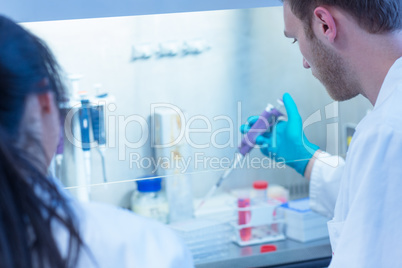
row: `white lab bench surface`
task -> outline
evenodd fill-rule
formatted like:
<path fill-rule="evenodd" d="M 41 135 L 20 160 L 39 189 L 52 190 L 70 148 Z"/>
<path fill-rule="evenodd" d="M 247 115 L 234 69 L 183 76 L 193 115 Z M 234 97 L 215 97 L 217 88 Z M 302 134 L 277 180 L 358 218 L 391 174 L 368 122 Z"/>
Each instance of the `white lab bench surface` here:
<path fill-rule="evenodd" d="M 328 267 L 332 254 L 329 238 L 326 238 L 305 243 L 303 243 L 288 239 L 272 243 L 268 243 L 276 246 L 277 250 L 272 252 L 262 253 L 260 251 L 262 244 L 243 247 L 238 246 L 232 242 L 229 246 L 227 254 L 224 257 L 210 258 L 204 261 L 200 261 L 194 265 L 198 268 L 223 268 L 228 267 L 232 268 L 241 267 L 301 267 Z"/>

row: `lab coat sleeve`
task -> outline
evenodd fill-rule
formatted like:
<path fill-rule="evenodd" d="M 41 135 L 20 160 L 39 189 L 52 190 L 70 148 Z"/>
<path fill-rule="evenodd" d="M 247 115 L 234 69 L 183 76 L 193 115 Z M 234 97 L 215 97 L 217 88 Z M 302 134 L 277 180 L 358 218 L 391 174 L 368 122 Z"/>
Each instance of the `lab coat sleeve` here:
<path fill-rule="evenodd" d="M 387 125 L 376 126 L 376 131 L 367 132 L 355 145 L 348 155 L 348 162 L 345 168 L 342 183 L 342 191 L 339 196 L 344 204 L 336 208 L 336 215 L 347 215 L 334 220 L 342 227 L 335 249 L 333 247 L 334 254 L 330 268 L 355 267 L 402 267 L 401 251 L 402 247 L 402 211 L 399 207 L 402 203 L 401 191 L 402 187 L 402 131 L 397 132 Z"/>
<path fill-rule="evenodd" d="M 321 152 L 314 163 L 311 175 L 310 182 L 310 206 L 312 210 L 328 218 L 333 218 L 336 200 L 338 195 L 342 173 L 344 168 L 345 162 L 340 156 L 333 156 L 325 152 Z"/>
<path fill-rule="evenodd" d="M 131 267 L 152 268 L 156 267 L 161 268 L 190 268 L 194 267 L 191 253 L 184 244 L 182 240 L 169 228 L 153 220 L 147 219 L 128 211 L 108 205 L 95 203 L 91 203 L 80 204 L 82 229 L 81 230 L 84 242 L 96 263 L 93 266 L 91 260 L 86 260 L 82 258 L 80 263 L 77 267 L 106 267 Z"/>

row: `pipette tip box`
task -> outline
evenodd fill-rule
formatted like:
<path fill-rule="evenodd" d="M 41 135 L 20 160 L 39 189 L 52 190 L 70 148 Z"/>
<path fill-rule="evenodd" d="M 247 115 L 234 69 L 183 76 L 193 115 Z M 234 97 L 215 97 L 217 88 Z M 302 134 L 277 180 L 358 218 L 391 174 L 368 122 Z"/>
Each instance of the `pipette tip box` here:
<path fill-rule="evenodd" d="M 286 224 L 286 236 L 291 239 L 302 242 L 307 242 L 328 237 L 328 232 L 327 225 L 328 219 L 325 217 L 311 210 L 309 204 L 310 201 L 309 198 L 302 198 L 304 199 L 293 200 L 280 206 L 284 212 Z"/>

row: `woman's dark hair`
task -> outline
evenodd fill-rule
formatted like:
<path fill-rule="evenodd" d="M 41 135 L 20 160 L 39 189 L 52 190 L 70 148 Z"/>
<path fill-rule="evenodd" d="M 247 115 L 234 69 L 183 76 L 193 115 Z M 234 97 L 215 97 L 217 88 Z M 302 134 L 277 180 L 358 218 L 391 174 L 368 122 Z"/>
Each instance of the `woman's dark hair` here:
<path fill-rule="evenodd" d="M 289 3 L 292 11 L 305 25 L 307 35 L 309 36 L 314 35 L 312 31 L 311 26 L 313 16 L 313 12 L 316 7 L 324 5 L 338 7 L 344 10 L 354 17 L 359 24 L 360 27 L 370 33 L 377 34 L 399 30 L 402 28 L 401 11 L 401 0 L 282 0 L 285 2 Z"/>
<path fill-rule="evenodd" d="M 28 95 L 52 91 L 59 102 L 63 97 L 64 89 L 59 76 L 60 69 L 51 53 L 42 41 L 8 18 L 0 16 L 0 267 L 74 267 L 78 260 L 80 250 L 83 245 L 78 229 L 77 220 L 70 204 L 58 189 L 54 182 L 46 176 L 46 163 L 40 163 L 37 156 L 16 145 L 17 143 L 26 101 Z M 52 232 L 52 228 L 55 224 L 63 227 L 69 234 L 67 252 L 62 254 L 59 249 L 59 245 Z M 41 147 L 40 141 L 36 139 L 36 146 Z"/>

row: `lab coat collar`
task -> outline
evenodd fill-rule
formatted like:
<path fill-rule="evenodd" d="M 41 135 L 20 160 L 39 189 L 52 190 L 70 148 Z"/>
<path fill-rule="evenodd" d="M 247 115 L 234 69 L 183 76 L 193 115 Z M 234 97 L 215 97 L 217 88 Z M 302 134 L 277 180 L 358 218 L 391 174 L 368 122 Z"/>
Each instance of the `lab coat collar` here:
<path fill-rule="evenodd" d="M 402 79 L 402 57 L 398 58 L 389 70 L 385 78 L 374 106 L 374 110 L 382 104 L 391 94 L 394 89 L 395 91 L 395 85 L 399 84 Z"/>

